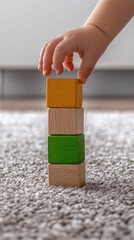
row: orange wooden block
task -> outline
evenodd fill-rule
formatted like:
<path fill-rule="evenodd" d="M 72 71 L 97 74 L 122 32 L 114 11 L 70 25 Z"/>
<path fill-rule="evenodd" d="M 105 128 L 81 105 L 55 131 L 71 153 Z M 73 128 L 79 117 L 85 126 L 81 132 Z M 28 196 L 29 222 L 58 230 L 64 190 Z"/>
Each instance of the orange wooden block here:
<path fill-rule="evenodd" d="M 48 132 L 50 135 L 53 134 L 79 134 L 83 133 L 84 123 L 84 109 L 82 108 L 49 108 L 48 111 Z"/>
<path fill-rule="evenodd" d="M 82 85 L 79 80 L 80 79 L 54 78 L 48 78 L 46 84 L 46 93 L 47 107 L 54 108 L 54 107 L 57 108 L 61 107 L 62 108 L 81 107 L 82 105 Z"/>
<path fill-rule="evenodd" d="M 53 185 L 56 186 L 74 187 L 82 187 L 85 183 L 85 162 L 84 162 L 80 164 L 48 164 L 49 182 L 49 186 Z"/>

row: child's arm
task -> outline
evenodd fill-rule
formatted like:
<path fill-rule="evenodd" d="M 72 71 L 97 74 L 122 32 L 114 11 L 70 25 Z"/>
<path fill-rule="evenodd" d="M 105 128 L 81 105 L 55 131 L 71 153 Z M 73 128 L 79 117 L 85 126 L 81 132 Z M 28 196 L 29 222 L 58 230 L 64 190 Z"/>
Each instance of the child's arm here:
<path fill-rule="evenodd" d="M 98 28 L 106 34 L 110 40 L 114 40 L 113 39 L 122 29 L 128 22 L 132 17 L 134 14 L 134 0 L 100 0 L 96 7 L 84 25 L 85 26 L 93 25 L 94 26 Z"/>
<path fill-rule="evenodd" d="M 82 60 L 78 73 L 78 78 L 80 78 L 82 83 L 84 83 L 90 74 L 99 58 L 104 52 L 112 40 L 116 36 L 132 17 L 134 13 L 134 0 L 100 0 L 95 9 L 90 16 L 82 28 L 77 29 L 63 33 L 56 38 L 48 42 L 42 49 L 40 56 L 39 65 L 39 69 L 43 71 L 43 75 L 46 76 L 50 74 L 52 66 L 53 65 L 58 75 L 63 72 L 63 63 L 68 70 L 72 71 L 74 69 L 73 60 L 73 53 L 76 52 L 78 53 Z"/>

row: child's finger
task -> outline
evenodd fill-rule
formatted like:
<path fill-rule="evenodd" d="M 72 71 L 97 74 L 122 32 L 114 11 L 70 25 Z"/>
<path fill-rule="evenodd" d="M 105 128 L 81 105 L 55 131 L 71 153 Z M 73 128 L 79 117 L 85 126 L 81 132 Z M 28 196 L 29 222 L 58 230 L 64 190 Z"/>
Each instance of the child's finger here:
<path fill-rule="evenodd" d="M 52 71 L 52 66 L 48 67 L 45 71 L 45 73 L 43 69 L 43 75 L 46 76 L 50 75 Z"/>
<path fill-rule="evenodd" d="M 84 56 L 81 63 L 78 73 L 78 78 L 82 81 L 80 82 L 85 83 L 87 79 L 90 75 L 93 69 L 95 64 L 91 63 L 90 64 L 89 57 Z"/>
<path fill-rule="evenodd" d="M 60 42 L 56 47 L 53 54 L 53 65 L 57 74 L 60 74 L 63 70 L 63 64 L 67 55 L 73 52 L 76 52 L 77 48 L 75 45 L 75 41 L 72 41 L 72 39 L 66 39 L 68 38 L 64 39 L 62 39 L 64 40 Z"/>
<path fill-rule="evenodd" d="M 74 54 L 72 53 L 70 54 L 65 57 L 64 64 L 69 71 L 73 71 L 74 69 L 73 58 Z"/>
<path fill-rule="evenodd" d="M 42 71 L 43 69 L 43 57 L 45 50 L 47 46 L 50 41 L 48 42 L 47 42 L 41 50 L 40 55 L 38 67 L 38 69 Z"/>
<path fill-rule="evenodd" d="M 52 59 L 53 59 L 53 55 L 55 47 L 62 41 L 62 37 L 57 37 L 59 38 L 56 38 L 48 43 L 45 49 L 45 51 L 43 57 L 43 74 L 44 76 L 48 75 L 48 72 L 50 72 L 51 66 L 53 62 Z"/>

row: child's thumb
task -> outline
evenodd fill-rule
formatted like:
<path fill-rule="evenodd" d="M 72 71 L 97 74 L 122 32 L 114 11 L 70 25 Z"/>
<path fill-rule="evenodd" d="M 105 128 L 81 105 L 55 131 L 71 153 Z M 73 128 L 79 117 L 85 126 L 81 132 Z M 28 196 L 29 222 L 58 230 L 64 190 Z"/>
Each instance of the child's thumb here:
<path fill-rule="evenodd" d="M 89 58 L 90 57 L 86 58 L 88 57 L 85 57 L 82 59 L 82 63 L 81 61 L 80 67 L 78 73 L 78 78 L 82 81 L 80 82 L 85 83 L 87 79 L 90 75 L 94 67 L 94 65 L 90 63 Z"/>

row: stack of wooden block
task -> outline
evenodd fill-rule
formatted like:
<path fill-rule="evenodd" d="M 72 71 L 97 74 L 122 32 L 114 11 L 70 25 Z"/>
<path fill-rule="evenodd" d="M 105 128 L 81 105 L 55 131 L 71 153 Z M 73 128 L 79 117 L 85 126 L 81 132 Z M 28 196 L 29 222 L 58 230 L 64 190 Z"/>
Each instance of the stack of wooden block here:
<path fill-rule="evenodd" d="M 49 181 L 49 185 L 61 186 L 65 186 L 80 187 L 84 185 L 85 181 L 85 144 L 83 131 L 84 125 L 84 110 L 82 107 L 82 85 L 78 79 L 69 79 L 65 78 L 63 79 L 55 78 L 47 79 L 47 93 L 48 121 L 48 167 Z"/>

